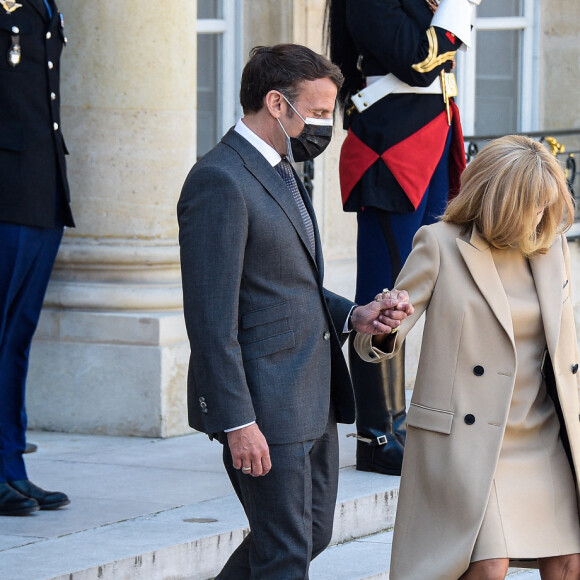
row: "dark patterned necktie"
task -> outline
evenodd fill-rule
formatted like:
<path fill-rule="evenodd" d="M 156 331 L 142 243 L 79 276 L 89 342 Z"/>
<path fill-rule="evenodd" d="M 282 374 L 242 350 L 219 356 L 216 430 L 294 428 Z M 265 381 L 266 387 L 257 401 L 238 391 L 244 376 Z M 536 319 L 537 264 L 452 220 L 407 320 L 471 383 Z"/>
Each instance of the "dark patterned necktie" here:
<path fill-rule="evenodd" d="M 303 221 L 309 238 L 312 253 L 315 254 L 315 241 L 314 230 L 312 220 L 306 208 L 293 172 L 291 164 L 286 159 L 282 159 L 280 163 L 275 166 L 276 171 L 278 172 L 291 192 L 300 212 Z"/>

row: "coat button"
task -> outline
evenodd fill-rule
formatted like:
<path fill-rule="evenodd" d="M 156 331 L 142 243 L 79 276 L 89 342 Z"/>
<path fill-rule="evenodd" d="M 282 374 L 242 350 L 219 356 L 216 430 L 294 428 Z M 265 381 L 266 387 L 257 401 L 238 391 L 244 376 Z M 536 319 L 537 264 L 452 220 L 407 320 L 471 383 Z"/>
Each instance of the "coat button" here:
<path fill-rule="evenodd" d="M 473 372 L 475 376 L 482 376 L 484 373 L 484 368 L 480 365 L 478 365 L 474 367 Z"/>
<path fill-rule="evenodd" d="M 47 41 L 49 38 L 50 40 L 52 35 L 50 31 L 46 33 L 46 37 Z"/>
<path fill-rule="evenodd" d="M 52 61 L 48 61 L 49 62 L 47 64 L 48 68 L 52 70 L 54 67 L 54 65 Z"/>
<path fill-rule="evenodd" d="M 330 339 L 330 333 L 329 331 L 325 331 L 323 335 L 323 339 L 327 341 Z"/>
<path fill-rule="evenodd" d="M 464 418 L 464 422 L 468 425 L 473 425 L 475 422 L 475 418 L 473 414 L 467 414 Z"/>
<path fill-rule="evenodd" d="M 11 32 L 15 34 L 19 34 L 20 31 L 18 27 L 16 26 L 12 26 L 11 31 Z"/>
<path fill-rule="evenodd" d="M 571 370 L 573 374 L 576 374 L 578 371 L 579 366 L 576 362 L 576 364 L 572 365 Z"/>
<path fill-rule="evenodd" d="M 54 101 L 56 100 L 56 94 L 53 92 L 51 92 L 50 95 L 51 100 Z"/>
<path fill-rule="evenodd" d="M 54 131 L 58 131 L 59 127 L 58 123 L 54 122 L 56 123 L 53 123 L 53 127 Z"/>

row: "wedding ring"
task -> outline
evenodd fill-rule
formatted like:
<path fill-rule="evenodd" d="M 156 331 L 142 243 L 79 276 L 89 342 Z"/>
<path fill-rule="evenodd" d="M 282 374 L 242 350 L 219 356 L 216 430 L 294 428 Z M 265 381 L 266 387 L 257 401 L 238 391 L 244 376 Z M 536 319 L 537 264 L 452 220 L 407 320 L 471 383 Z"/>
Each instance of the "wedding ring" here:
<path fill-rule="evenodd" d="M 241 470 L 246 473 L 251 471 L 252 468 L 250 467 L 242 467 Z"/>

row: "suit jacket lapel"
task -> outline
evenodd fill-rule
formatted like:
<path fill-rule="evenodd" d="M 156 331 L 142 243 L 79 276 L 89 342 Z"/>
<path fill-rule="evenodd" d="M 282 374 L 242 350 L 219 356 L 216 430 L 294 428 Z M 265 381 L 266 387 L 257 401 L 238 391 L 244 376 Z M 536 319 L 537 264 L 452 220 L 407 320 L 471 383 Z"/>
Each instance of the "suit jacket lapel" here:
<path fill-rule="evenodd" d="M 508 301 L 492 257 L 489 245 L 482 237 L 474 225 L 469 243 L 457 237 L 458 248 L 474 280 L 494 314 L 510 338 L 514 343 L 513 327 L 511 313 Z"/>
<path fill-rule="evenodd" d="M 566 283 L 562 255 L 561 238 L 558 238 L 546 254 L 534 256 L 530 260 L 530 265 L 538 297 L 547 343 L 550 353 L 554 353 L 559 338 L 562 310 L 562 287 Z"/>
<path fill-rule="evenodd" d="M 235 149 L 244 161 L 247 170 L 257 179 L 280 206 L 292 224 L 316 266 L 317 264 L 310 248 L 310 243 L 303 220 L 298 207 L 287 187 L 280 176 L 259 151 L 232 128 L 222 139 L 225 144 Z M 313 214 L 311 202 L 304 201 L 313 221 L 317 250 L 319 245 L 317 226 Z M 296 176 L 298 184 L 306 197 L 301 180 Z"/>

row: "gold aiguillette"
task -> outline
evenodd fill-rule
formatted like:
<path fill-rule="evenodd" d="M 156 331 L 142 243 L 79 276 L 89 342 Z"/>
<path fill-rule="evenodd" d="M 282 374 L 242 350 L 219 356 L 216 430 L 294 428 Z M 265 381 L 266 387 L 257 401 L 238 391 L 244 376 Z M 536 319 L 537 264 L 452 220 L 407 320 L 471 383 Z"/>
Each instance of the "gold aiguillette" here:
<path fill-rule="evenodd" d="M 17 3 L 15 0 L 0 0 L 0 4 L 7 14 L 9 14 L 22 7 L 22 4 Z"/>

